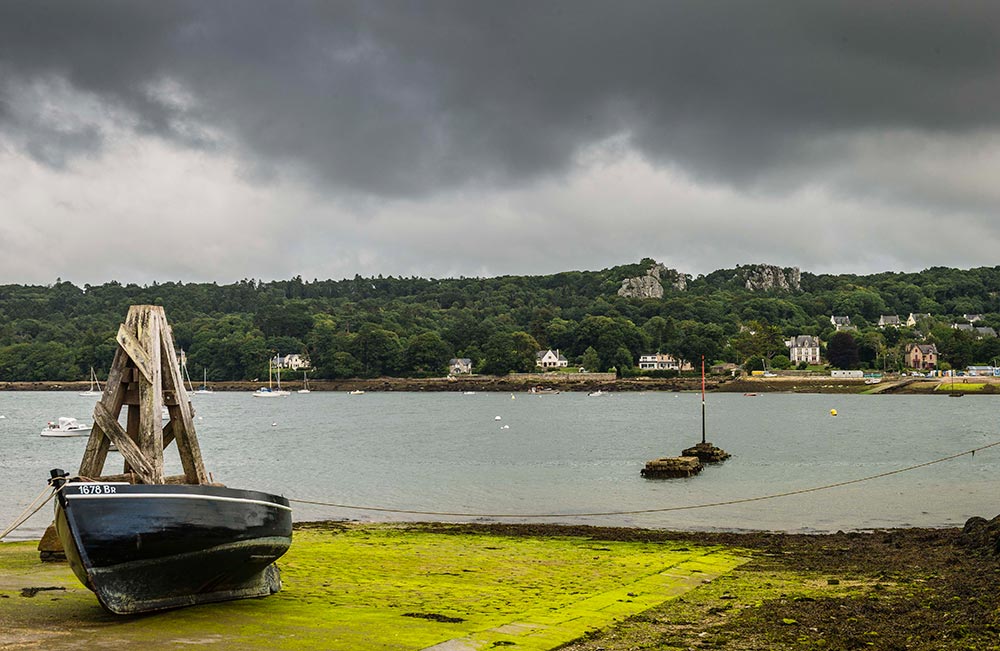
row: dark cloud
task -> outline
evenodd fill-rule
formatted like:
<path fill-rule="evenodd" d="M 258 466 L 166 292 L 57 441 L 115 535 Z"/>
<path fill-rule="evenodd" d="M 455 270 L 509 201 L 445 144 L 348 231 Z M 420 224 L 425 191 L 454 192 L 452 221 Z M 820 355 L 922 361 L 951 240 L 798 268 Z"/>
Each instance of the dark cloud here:
<path fill-rule="evenodd" d="M 583 148 L 618 135 L 655 163 L 676 166 L 691 175 L 727 183 L 796 182 L 808 168 L 820 169 L 840 153 L 835 140 L 870 131 L 897 130 L 958 136 L 995 128 L 1000 117 L 1000 4 L 989 2 L 659 2 L 324 2 L 49 2 L 35 0 L 0 3 L 0 118 L 0 133 L 30 134 L 15 140 L 40 161 L 58 164 L 64 157 L 103 146 L 99 130 L 68 131 L 11 118 L 14 89 L 35 79 L 59 79 L 131 116 L 136 130 L 195 147 L 231 146 L 265 170 L 292 169 L 337 192 L 417 197 L 469 184 L 514 185 L 565 172 Z M 831 141 L 831 148 L 818 150 L 815 142 Z"/>

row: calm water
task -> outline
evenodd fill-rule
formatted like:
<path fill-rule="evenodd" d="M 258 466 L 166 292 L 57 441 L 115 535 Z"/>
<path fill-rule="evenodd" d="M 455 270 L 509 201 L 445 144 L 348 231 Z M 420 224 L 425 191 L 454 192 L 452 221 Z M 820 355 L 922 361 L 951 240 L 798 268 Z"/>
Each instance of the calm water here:
<path fill-rule="evenodd" d="M 1000 440 L 996 423 L 1000 397 L 872 396 L 766 394 L 755 397 L 729 394 L 708 395 L 708 439 L 733 454 L 733 458 L 688 480 L 644 481 L 638 473 L 647 459 L 674 454 L 701 439 L 699 394 L 621 393 L 597 398 L 578 393 L 539 396 L 503 393 L 410 393 L 316 393 L 263 400 L 242 392 L 192 396 L 203 455 L 215 479 L 234 487 L 256 488 L 296 498 L 375 507 L 482 514 L 558 514 L 538 521 L 693 529 L 755 529 L 797 531 L 828 531 L 887 527 L 960 525 L 973 514 L 990 518 L 1000 513 L 1000 447 L 914 471 L 831 490 L 754 503 L 650 514 L 574 517 L 573 513 L 650 509 L 701 504 L 790 491 L 868 476 L 919 463 Z M 48 439 L 38 435 L 48 420 L 70 415 L 88 423 L 94 400 L 69 392 L 0 394 L 0 531 L 43 489 L 50 467 L 77 470 L 87 439 Z M 295 505 L 295 519 L 426 520 L 497 520 L 493 517 L 450 518 Z M 48 505 L 10 539 L 38 537 L 52 516 Z M 168 474 L 181 472 L 173 446 L 168 451 Z M 105 472 L 120 472 L 120 457 L 111 453 Z"/>

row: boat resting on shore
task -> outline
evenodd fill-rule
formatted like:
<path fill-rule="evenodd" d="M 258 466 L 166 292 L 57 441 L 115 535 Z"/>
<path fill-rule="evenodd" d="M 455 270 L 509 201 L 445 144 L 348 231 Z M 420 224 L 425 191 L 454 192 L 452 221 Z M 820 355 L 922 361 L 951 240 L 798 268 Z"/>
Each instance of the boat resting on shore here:
<path fill-rule="evenodd" d="M 292 520 L 287 498 L 262 492 L 211 485 L 169 484 L 136 484 L 112 482 L 84 482 L 54 468 L 50 482 L 57 493 L 55 508 L 56 530 L 72 569 L 83 584 L 94 592 L 102 606 L 114 614 L 131 614 L 205 603 L 269 595 L 281 590 L 280 574 L 273 562 L 284 554 L 291 544 Z"/>

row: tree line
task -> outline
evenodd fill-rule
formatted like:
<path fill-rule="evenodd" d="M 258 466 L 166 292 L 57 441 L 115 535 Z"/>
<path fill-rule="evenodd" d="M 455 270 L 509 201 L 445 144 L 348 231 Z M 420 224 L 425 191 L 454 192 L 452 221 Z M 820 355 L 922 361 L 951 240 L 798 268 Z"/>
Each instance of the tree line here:
<path fill-rule="evenodd" d="M 356 277 L 352 279 L 304 281 L 301 277 L 271 282 L 247 279 L 232 284 L 167 282 L 141 286 L 115 282 L 79 287 L 62 279 L 47 285 L 0 285 L 0 381 L 86 380 L 91 366 L 106 375 L 116 348 L 114 336 L 130 304 L 164 305 L 178 348 L 185 350 L 191 375 L 200 379 L 205 368 L 210 381 L 266 378 L 269 358 L 298 352 L 309 357 L 314 378 L 442 375 L 451 357 L 470 358 L 477 372 L 495 374 L 534 370 L 537 350 L 558 349 L 574 365 L 590 370 L 635 373 L 639 355 L 663 352 L 681 359 L 736 363 L 751 368 L 788 366 L 785 338 L 806 333 L 829 343 L 834 333 L 830 315 L 848 315 L 858 330 L 849 334 L 857 349 L 838 363 L 863 368 L 900 369 L 907 342 L 935 342 L 944 364 L 959 368 L 1000 358 L 1000 340 L 952 328 L 966 314 L 981 314 L 975 325 L 1000 329 L 1000 266 L 965 270 L 937 267 L 914 273 L 885 273 L 862 276 L 801 273 L 801 291 L 750 291 L 740 282 L 739 267 L 688 278 L 686 290 L 666 288 L 662 299 L 625 298 L 616 294 L 623 279 L 643 275 L 654 262 L 648 259 L 599 271 L 571 271 L 549 275 L 482 278 Z M 930 314 L 914 327 L 877 329 L 880 315 L 899 315 L 904 321 L 909 313 Z"/>

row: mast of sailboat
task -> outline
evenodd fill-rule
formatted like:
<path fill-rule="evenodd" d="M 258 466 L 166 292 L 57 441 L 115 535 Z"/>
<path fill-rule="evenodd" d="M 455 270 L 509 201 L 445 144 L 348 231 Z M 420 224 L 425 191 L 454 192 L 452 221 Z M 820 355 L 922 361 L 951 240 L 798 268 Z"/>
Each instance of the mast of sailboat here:
<path fill-rule="evenodd" d="M 706 443 L 706 412 L 705 389 L 705 369 L 704 354 L 701 357 L 701 378 L 702 400 L 702 444 Z"/>

